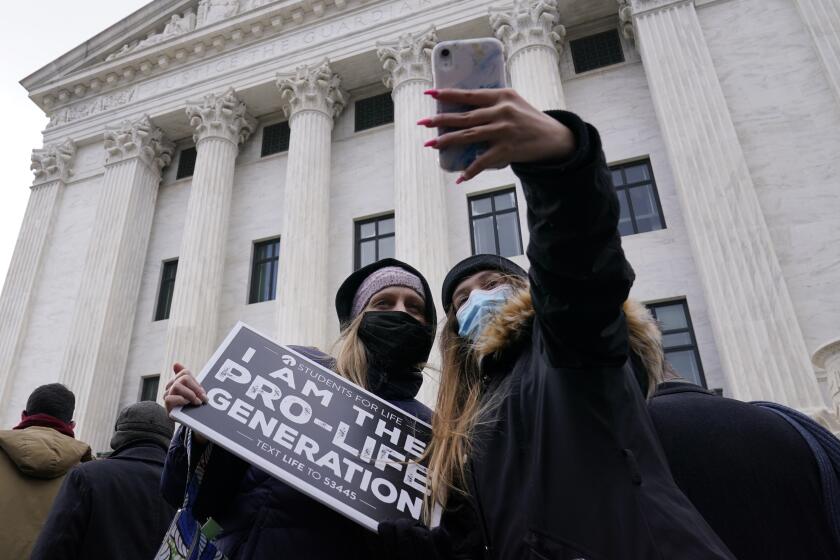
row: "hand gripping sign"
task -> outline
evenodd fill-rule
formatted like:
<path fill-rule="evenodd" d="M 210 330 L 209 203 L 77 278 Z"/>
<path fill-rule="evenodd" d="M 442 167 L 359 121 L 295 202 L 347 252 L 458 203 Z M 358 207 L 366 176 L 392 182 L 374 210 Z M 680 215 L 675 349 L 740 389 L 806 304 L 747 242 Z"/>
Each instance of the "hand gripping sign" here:
<path fill-rule="evenodd" d="M 258 468 L 374 531 L 381 520 L 405 517 L 420 520 L 426 486 L 426 468 L 417 461 L 425 450 L 431 431 L 429 425 L 332 372 L 294 349 L 278 345 L 242 323 L 237 323 L 197 378 L 208 395 L 208 403 L 199 407 L 190 406 L 174 409 L 172 417 Z"/>

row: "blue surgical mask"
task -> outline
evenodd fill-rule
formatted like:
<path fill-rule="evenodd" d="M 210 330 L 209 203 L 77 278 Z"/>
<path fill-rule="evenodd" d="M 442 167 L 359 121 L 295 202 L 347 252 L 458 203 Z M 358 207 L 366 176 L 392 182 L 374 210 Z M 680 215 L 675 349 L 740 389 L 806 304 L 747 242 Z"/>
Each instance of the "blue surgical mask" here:
<path fill-rule="evenodd" d="M 489 290 L 473 290 L 467 300 L 461 307 L 456 314 L 459 326 L 459 336 L 475 341 L 482 332 L 487 323 L 497 311 L 513 294 L 513 288 L 509 285 L 502 285 Z"/>

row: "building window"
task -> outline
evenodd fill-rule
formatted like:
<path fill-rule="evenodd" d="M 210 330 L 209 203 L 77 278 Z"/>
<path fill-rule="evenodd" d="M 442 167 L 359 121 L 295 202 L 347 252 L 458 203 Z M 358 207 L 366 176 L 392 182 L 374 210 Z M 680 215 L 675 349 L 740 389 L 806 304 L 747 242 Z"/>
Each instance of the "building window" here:
<path fill-rule="evenodd" d="M 394 214 L 355 222 L 355 269 L 357 270 L 362 267 L 385 258 L 393 258 L 395 254 L 395 231 Z"/>
<path fill-rule="evenodd" d="M 619 225 L 619 231 L 622 236 L 664 229 L 665 223 L 651 165 L 649 159 L 621 165 L 611 166 L 612 178 L 619 199 L 621 211 Z"/>
<path fill-rule="evenodd" d="M 622 45 L 617 30 L 613 29 L 608 31 L 569 41 L 575 70 L 578 74 L 599 68 L 621 63 L 625 61 Z"/>
<path fill-rule="evenodd" d="M 684 299 L 676 301 L 647 305 L 659 323 L 663 337 L 663 346 L 666 358 L 680 376 L 695 384 L 706 387 L 706 382 L 687 303 Z"/>
<path fill-rule="evenodd" d="M 358 132 L 394 122 L 394 106 L 392 97 L 390 92 L 359 100 L 355 104 L 355 131 Z"/>
<path fill-rule="evenodd" d="M 288 151 L 290 139 L 290 128 L 288 122 L 283 122 L 263 127 L 261 157 L 283 152 Z"/>
<path fill-rule="evenodd" d="M 160 377 L 156 375 L 154 376 L 143 377 L 142 381 L 139 401 L 155 401 L 157 398 Z"/>
<path fill-rule="evenodd" d="M 506 257 L 514 256 L 522 254 L 522 246 L 516 194 L 514 188 L 503 191 L 469 198 L 470 222 L 473 254 L 495 254 Z"/>
<path fill-rule="evenodd" d="M 181 149 L 179 157 L 178 166 L 176 174 L 176 180 L 193 176 L 197 157 L 197 152 L 195 147 Z"/>
<path fill-rule="evenodd" d="M 178 259 L 163 262 L 159 292 L 155 316 L 155 321 L 165 320 L 169 318 L 177 271 Z"/>
<path fill-rule="evenodd" d="M 250 287 L 249 304 L 273 300 L 276 298 L 276 290 L 278 267 L 280 238 L 273 239 L 254 243 Z"/>

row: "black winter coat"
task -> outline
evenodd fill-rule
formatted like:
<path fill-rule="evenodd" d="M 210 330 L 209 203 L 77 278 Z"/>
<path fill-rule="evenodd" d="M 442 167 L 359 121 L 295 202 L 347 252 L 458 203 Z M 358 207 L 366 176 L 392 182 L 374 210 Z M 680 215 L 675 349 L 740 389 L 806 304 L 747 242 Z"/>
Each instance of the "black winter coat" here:
<path fill-rule="evenodd" d="M 81 464 L 70 471 L 63 483 L 30 558 L 37 560 L 112 560 L 148 560 L 154 557 L 176 511 L 160 495 L 159 487 L 166 451 L 161 445 L 150 441 L 139 441 L 121 448 L 107 458 Z"/>
<path fill-rule="evenodd" d="M 224 529 L 216 542 L 231 560 L 253 560 L 281 558 L 315 560 L 353 559 L 366 560 L 380 556 L 379 545 L 375 534 L 324 505 L 216 446 L 213 451 L 202 483 L 194 513 L 200 519 L 211 515 Z M 186 451 L 183 439 L 184 430 L 179 430 L 170 448 L 161 485 L 164 495 L 171 504 L 180 506 L 183 500 L 187 471 Z M 392 404 L 429 423 L 432 412 L 419 401 L 412 400 L 389 400 Z M 314 349 L 294 347 L 300 353 L 328 368 L 334 367 L 330 357 Z"/>
<path fill-rule="evenodd" d="M 628 332 L 622 309 L 635 275 L 625 259 L 618 231 L 619 205 L 604 158 L 598 131 L 569 112 L 549 113 L 573 131 L 578 151 L 563 164 L 544 163 L 512 166 L 522 182 L 528 206 L 530 281 L 534 313 L 529 336 L 520 336 L 520 344 L 509 344 L 498 359 L 485 359 L 481 366 L 488 392 L 500 391 L 504 397 L 489 425 L 482 425 L 474 438 L 475 450 L 470 461 L 470 494 L 487 549 L 486 557 L 501 560 L 541 559 L 632 560 L 704 560 L 732 558 L 731 554 L 675 485 L 628 362 Z M 463 538 L 449 527 L 454 543 Z"/>
<path fill-rule="evenodd" d="M 821 483 L 815 458 L 807 443 L 789 423 L 773 412 L 755 405 L 717 396 L 696 385 L 680 382 L 668 382 L 660 385 L 649 403 L 650 412 L 677 484 L 739 560 L 838 559 L 840 554 L 826 519 Z"/>

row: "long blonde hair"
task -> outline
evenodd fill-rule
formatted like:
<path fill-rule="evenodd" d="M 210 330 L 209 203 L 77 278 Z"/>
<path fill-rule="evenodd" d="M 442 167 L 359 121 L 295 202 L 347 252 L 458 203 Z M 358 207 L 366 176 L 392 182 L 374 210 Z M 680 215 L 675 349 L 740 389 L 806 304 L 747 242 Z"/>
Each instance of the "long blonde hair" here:
<path fill-rule="evenodd" d="M 466 494 L 466 469 L 476 429 L 502 401 L 503 391 L 498 391 L 493 395 L 482 395 L 480 361 L 483 356 L 499 352 L 502 348 L 497 344 L 488 344 L 487 336 L 495 338 L 497 333 L 488 334 L 488 332 L 512 324 L 514 320 L 521 319 L 524 311 L 527 321 L 534 315 L 527 280 L 517 276 L 507 276 L 502 279 L 519 291 L 502 308 L 475 344 L 471 343 L 458 335 L 458 324 L 454 307 L 449 310 L 441 336 L 440 347 L 442 358 L 441 377 L 436 406 L 432 421 L 433 434 L 424 456 L 428 463 L 428 492 L 425 502 L 425 518 L 429 522 L 434 504 L 438 503 L 445 507 L 451 492 Z"/>
<path fill-rule="evenodd" d="M 338 339 L 334 344 L 333 349 L 336 356 L 335 369 L 337 373 L 364 388 L 368 389 L 368 358 L 366 348 L 360 339 L 358 333 L 364 313 L 360 313 L 352 321 L 345 325 Z"/>

